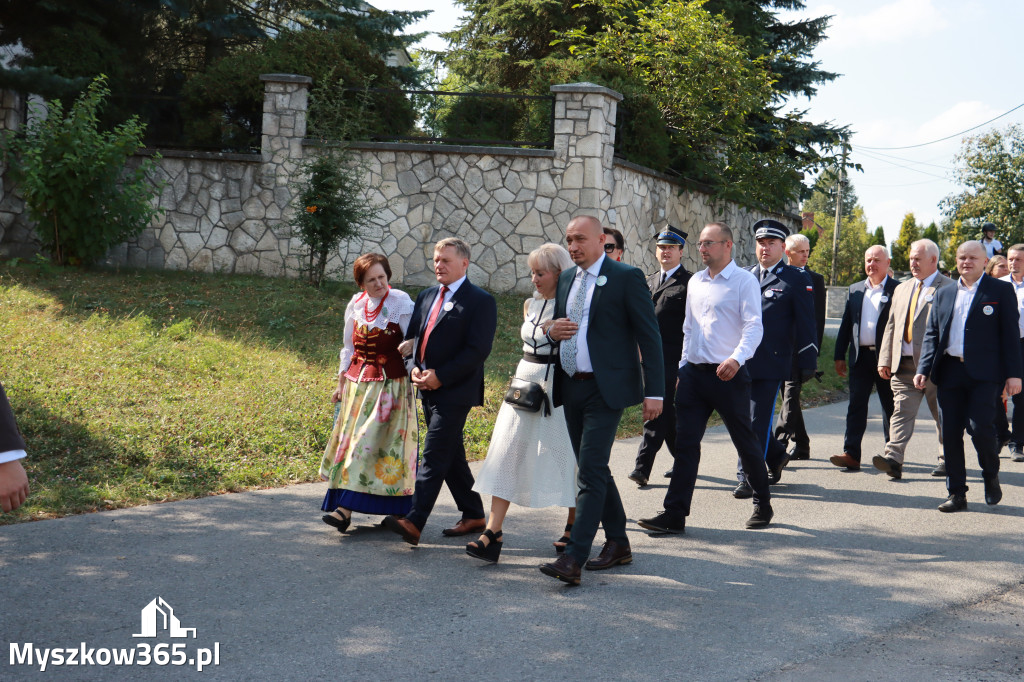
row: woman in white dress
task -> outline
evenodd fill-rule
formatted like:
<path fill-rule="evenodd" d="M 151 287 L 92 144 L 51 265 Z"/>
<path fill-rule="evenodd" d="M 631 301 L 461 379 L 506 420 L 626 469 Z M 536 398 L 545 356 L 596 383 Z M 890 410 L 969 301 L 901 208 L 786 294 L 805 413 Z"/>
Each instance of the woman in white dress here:
<path fill-rule="evenodd" d="M 466 545 L 468 555 L 490 562 L 497 562 L 502 546 L 502 526 L 511 502 L 533 508 L 554 506 L 569 507 L 568 531 L 573 523 L 577 490 L 575 459 L 561 407 L 531 412 L 503 403 L 499 411 L 485 461 L 477 477 L 473 490 L 492 495 L 491 510 L 486 529 L 479 539 Z M 573 265 L 567 251 L 557 244 L 545 243 L 530 254 L 531 279 L 536 289 L 534 297 L 524 302 L 524 320 L 521 330 L 524 356 L 517 366 L 515 377 L 542 385 L 550 401 L 556 364 L 557 345 L 545 335 L 553 317 L 558 277 L 562 270 Z M 564 539 L 556 543 L 556 548 L 564 547 Z"/>

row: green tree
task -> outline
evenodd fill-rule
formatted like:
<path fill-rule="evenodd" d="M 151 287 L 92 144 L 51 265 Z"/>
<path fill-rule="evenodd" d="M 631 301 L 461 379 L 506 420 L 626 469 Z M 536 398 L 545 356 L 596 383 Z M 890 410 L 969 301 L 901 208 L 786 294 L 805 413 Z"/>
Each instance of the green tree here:
<path fill-rule="evenodd" d="M 921 238 L 922 238 L 931 240 L 941 247 L 941 236 L 939 228 L 935 221 L 933 221 L 923 230 Z"/>
<path fill-rule="evenodd" d="M 946 197 L 941 203 L 945 215 L 959 222 L 964 236 L 971 238 L 981 238 L 981 226 L 986 220 L 997 224 L 1000 239 L 1004 244 L 1024 241 L 1024 129 L 1015 123 L 1004 130 L 997 130 L 967 139 L 955 158 L 956 166 L 954 174 L 963 191 Z"/>
<path fill-rule="evenodd" d="M 883 226 L 878 226 L 872 235 L 871 241 L 871 245 L 877 245 L 881 246 L 886 247 L 885 235 Z"/>
<path fill-rule="evenodd" d="M 921 228 L 912 212 L 907 212 L 904 217 L 897 238 L 893 241 L 891 249 L 891 267 L 897 271 L 909 271 L 909 253 L 911 244 L 921 238 Z"/>
<path fill-rule="evenodd" d="M 842 220 L 840 228 L 836 261 L 836 279 L 830 284 L 846 286 L 864 278 L 864 251 L 873 244 L 873 237 L 868 231 L 863 209 L 858 206 L 853 211 L 851 216 Z M 824 238 L 819 240 L 816 248 L 812 252 L 808 264 L 814 271 L 822 273 L 829 282 L 832 269 L 832 232 L 826 232 Z"/>
<path fill-rule="evenodd" d="M 838 171 L 838 163 L 826 169 L 819 174 L 812 187 L 811 194 L 804 202 L 801 211 L 815 213 L 815 222 L 824 226 L 833 224 L 836 208 L 836 198 L 839 184 Z M 854 209 L 858 206 L 859 200 L 852 182 L 847 175 L 844 181 L 841 206 L 841 217 L 848 218 L 852 216 Z"/>
<path fill-rule="evenodd" d="M 146 178 L 154 165 L 151 159 L 129 168 L 126 161 L 142 146 L 143 124 L 134 118 L 118 125 L 111 131 L 103 131 L 99 125 L 99 111 L 109 93 L 103 76 L 95 80 L 65 114 L 60 100 L 50 101 L 47 115 L 30 118 L 22 134 L 10 135 L 3 140 L 5 153 L 10 155 L 15 180 L 20 188 L 44 249 L 50 252 L 59 264 L 89 264 L 103 257 L 110 248 L 138 234 L 158 212 L 153 201 L 160 188 Z"/>
<path fill-rule="evenodd" d="M 940 263 L 943 268 L 951 273 L 955 273 L 956 267 L 956 251 L 963 242 L 970 238 L 966 235 L 961 221 L 947 218 L 943 223 L 942 239 L 939 243 L 940 247 Z"/>

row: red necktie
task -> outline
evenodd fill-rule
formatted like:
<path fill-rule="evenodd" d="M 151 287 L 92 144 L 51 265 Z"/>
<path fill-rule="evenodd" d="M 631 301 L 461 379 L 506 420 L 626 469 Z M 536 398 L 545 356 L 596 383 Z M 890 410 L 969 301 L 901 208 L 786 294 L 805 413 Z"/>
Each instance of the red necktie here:
<path fill-rule="evenodd" d="M 445 295 L 449 290 L 447 286 L 442 286 L 438 296 L 429 316 L 422 341 L 419 348 L 420 352 L 420 362 L 422 363 L 425 356 L 425 350 L 430 336 L 443 305 Z"/>

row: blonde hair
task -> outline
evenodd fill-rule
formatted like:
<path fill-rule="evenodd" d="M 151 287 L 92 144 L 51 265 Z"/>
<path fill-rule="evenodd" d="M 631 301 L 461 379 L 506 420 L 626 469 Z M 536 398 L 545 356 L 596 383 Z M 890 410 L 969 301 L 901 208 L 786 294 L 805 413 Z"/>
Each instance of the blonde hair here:
<path fill-rule="evenodd" d="M 435 244 L 434 251 L 435 253 L 439 252 L 448 247 L 453 247 L 460 258 L 471 259 L 471 253 L 470 246 L 464 241 L 456 237 L 443 238 Z"/>
<path fill-rule="evenodd" d="M 539 271 L 552 272 L 556 275 L 574 265 L 566 249 L 558 244 L 548 242 L 543 244 L 532 251 L 528 257 L 528 263 L 531 268 Z M 539 292 L 534 291 L 534 297 L 540 297 Z"/>

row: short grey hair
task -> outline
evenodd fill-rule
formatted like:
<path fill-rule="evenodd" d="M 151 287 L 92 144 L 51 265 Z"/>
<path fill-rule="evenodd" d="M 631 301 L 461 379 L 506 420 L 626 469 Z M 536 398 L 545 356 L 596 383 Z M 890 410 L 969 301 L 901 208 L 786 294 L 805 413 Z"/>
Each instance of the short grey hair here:
<path fill-rule="evenodd" d="M 446 248 L 451 247 L 455 249 L 459 257 L 467 259 L 471 259 L 471 253 L 470 246 L 463 240 L 456 237 L 443 238 L 435 244 L 434 251 L 436 253 L 441 251 Z"/>
<path fill-rule="evenodd" d="M 531 252 L 528 257 L 528 264 L 533 269 L 558 274 L 574 265 L 566 249 L 558 244 L 548 242 L 543 244 Z"/>
<path fill-rule="evenodd" d="M 937 244 L 932 240 L 925 238 L 912 242 L 910 246 L 910 251 L 918 247 L 923 247 L 926 253 L 929 257 L 933 257 L 937 260 L 940 255 L 940 250 Z"/>
<path fill-rule="evenodd" d="M 798 244 L 810 248 L 810 241 L 807 236 L 799 233 L 795 233 L 788 236 L 785 240 L 785 245 L 786 249 L 791 249 Z"/>

